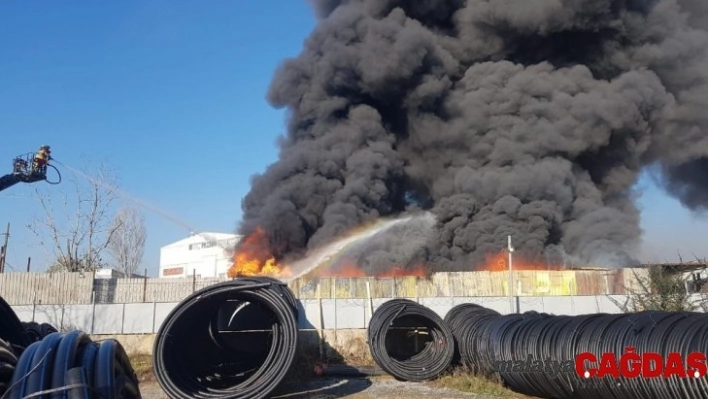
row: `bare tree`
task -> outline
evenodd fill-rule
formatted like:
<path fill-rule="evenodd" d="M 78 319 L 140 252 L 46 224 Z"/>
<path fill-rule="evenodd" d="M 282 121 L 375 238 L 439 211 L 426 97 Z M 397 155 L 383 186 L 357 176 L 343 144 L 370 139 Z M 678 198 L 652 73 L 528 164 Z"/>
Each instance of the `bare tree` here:
<path fill-rule="evenodd" d="M 701 288 L 705 285 L 707 281 L 694 278 L 693 274 L 685 272 L 694 266 L 698 269 L 706 265 L 705 260 L 696 262 L 692 264 L 685 263 L 680 258 L 680 263 L 674 266 L 656 265 L 648 267 L 645 273 L 638 273 L 634 270 L 635 287 L 628 289 L 628 295 L 624 303 L 613 299 L 613 302 L 624 312 L 635 312 L 648 310 L 671 311 L 706 311 L 707 299 Z M 692 284 L 697 292 L 688 289 Z"/>
<path fill-rule="evenodd" d="M 69 179 L 65 176 L 61 186 L 44 189 L 36 188 L 36 194 L 43 211 L 41 215 L 34 216 L 27 227 L 39 238 L 42 245 L 55 260 L 48 271 L 93 271 L 106 265 L 102 256 L 117 228 L 111 223 L 114 204 L 118 199 L 117 180 L 113 171 L 105 162 L 89 163 L 85 169 L 92 172 L 85 173 L 75 170 L 76 178 Z"/>
<path fill-rule="evenodd" d="M 111 226 L 114 232 L 108 244 L 108 250 L 117 263 L 117 269 L 128 277 L 132 275 L 136 272 L 142 261 L 144 255 L 146 236 L 146 230 L 144 218 L 136 208 L 132 207 L 122 207 L 114 218 Z"/>

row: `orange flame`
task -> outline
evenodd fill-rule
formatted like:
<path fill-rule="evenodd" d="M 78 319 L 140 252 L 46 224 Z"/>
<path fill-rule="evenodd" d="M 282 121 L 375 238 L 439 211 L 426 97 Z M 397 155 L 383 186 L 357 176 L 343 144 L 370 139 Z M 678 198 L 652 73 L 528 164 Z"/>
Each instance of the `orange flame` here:
<path fill-rule="evenodd" d="M 502 252 L 494 254 L 487 255 L 484 263 L 476 268 L 475 271 L 508 271 L 508 252 Z M 532 271 L 536 270 L 540 271 L 553 270 L 558 270 L 561 268 L 556 265 L 549 265 L 542 262 L 534 262 L 523 259 L 516 255 L 514 255 L 512 259 L 512 266 L 513 270 L 521 270 Z"/>
<path fill-rule="evenodd" d="M 231 278 L 239 276 L 259 276 L 286 277 L 290 275 L 290 270 L 277 262 L 270 250 L 264 230 L 257 228 L 254 232 L 239 243 L 234 258 L 234 262 L 227 272 L 227 275 Z"/>
<path fill-rule="evenodd" d="M 264 230 L 257 228 L 254 232 L 243 240 L 238 246 L 234 258 L 234 262 L 226 274 L 231 278 L 239 276 L 260 276 L 287 277 L 292 275 L 292 271 L 286 266 L 282 265 L 277 262 L 270 249 Z M 322 277 L 338 277 L 349 278 L 372 277 L 380 278 L 401 277 L 425 277 L 430 273 L 423 264 L 412 267 L 390 266 L 387 270 L 373 274 L 368 273 L 362 268 L 357 265 L 355 261 L 350 259 L 334 267 L 312 273 Z M 483 264 L 476 267 L 474 271 L 508 271 L 508 254 L 505 250 L 501 252 L 487 255 Z M 515 254 L 513 258 L 513 270 L 539 271 L 552 270 L 560 270 L 562 267 L 541 262 L 530 261 Z"/>
<path fill-rule="evenodd" d="M 353 261 L 349 260 L 331 269 L 327 269 L 317 273 L 318 276 L 323 277 L 338 277 L 349 278 L 372 277 L 380 278 L 393 277 L 424 277 L 427 275 L 426 270 L 423 266 L 418 266 L 405 268 L 400 266 L 392 266 L 386 270 L 369 276 L 366 271 L 361 268 Z"/>

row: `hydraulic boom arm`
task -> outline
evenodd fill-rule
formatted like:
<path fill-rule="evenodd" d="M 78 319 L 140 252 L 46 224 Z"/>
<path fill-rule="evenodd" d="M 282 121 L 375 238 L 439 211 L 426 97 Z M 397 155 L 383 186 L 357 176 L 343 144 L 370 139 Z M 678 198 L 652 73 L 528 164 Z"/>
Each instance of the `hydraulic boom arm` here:
<path fill-rule="evenodd" d="M 13 174 L 8 174 L 1 177 L 0 178 L 0 191 L 4 190 L 22 181 L 22 180 L 19 175 Z"/>

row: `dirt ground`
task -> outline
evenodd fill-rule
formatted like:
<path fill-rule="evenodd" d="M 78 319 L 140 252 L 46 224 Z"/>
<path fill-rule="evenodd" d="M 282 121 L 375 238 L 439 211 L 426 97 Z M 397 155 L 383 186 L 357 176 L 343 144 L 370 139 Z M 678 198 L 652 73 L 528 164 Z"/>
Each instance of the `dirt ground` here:
<path fill-rule="evenodd" d="M 392 399 L 403 398 L 407 399 L 420 398 L 451 399 L 501 399 L 496 396 L 463 393 L 447 389 L 431 387 L 423 383 L 400 382 L 386 377 L 367 379 L 346 379 L 324 378 L 315 379 L 305 382 L 297 387 L 283 387 L 272 399 L 332 399 L 339 398 L 362 399 Z M 143 399 L 168 399 L 155 381 L 147 381 L 139 385 Z"/>

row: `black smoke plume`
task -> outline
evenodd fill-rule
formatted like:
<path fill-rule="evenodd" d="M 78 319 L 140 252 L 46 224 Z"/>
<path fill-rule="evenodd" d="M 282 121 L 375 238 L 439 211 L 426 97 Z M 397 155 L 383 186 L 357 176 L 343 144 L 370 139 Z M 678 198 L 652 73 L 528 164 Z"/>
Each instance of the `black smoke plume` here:
<path fill-rule="evenodd" d="M 264 228 L 277 258 L 299 253 L 332 240 L 345 231 L 371 219 L 399 214 L 414 208 L 428 209 L 437 216 L 436 235 L 419 253 L 436 270 L 469 270 L 487 253 L 503 250 L 510 233 L 518 253 L 528 258 L 547 258 L 551 252 L 564 252 L 584 262 L 614 266 L 628 266 L 641 235 L 633 188 L 642 169 L 655 169 L 667 191 L 696 212 L 708 209 L 708 1 L 696 0 L 312 0 L 319 21 L 297 58 L 286 60 L 273 79 L 268 95 L 271 104 L 288 109 L 287 135 L 281 140 L 279 160 L 253 179 L 251 192 L 244 198 L 241 233 L 248 234 L 257 226 Z"/>

